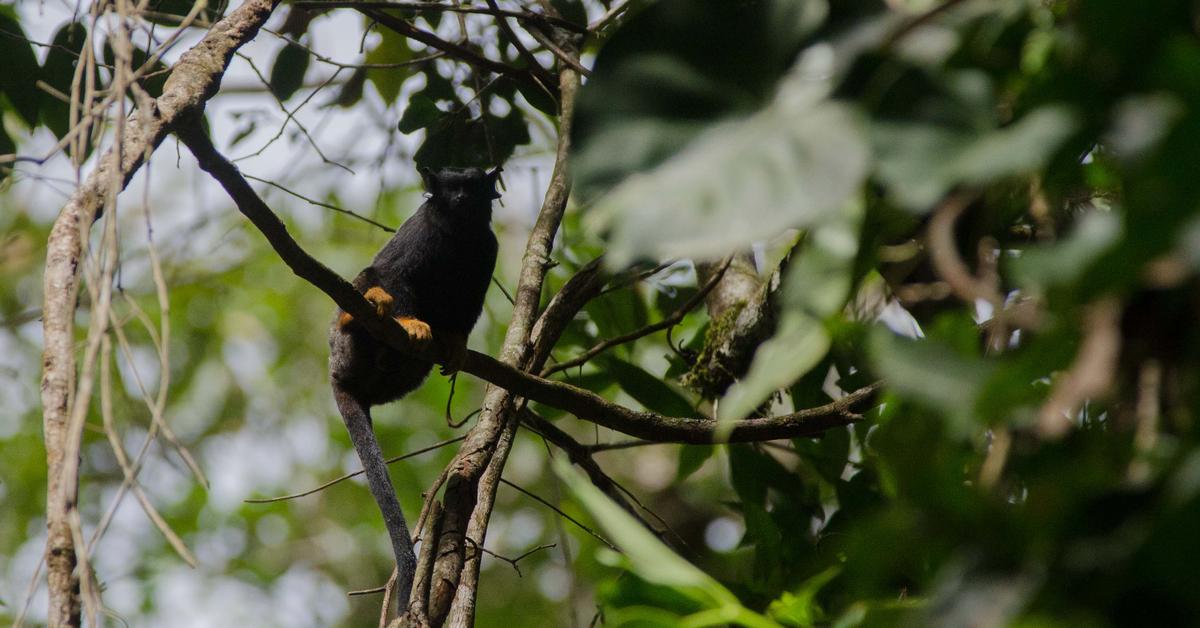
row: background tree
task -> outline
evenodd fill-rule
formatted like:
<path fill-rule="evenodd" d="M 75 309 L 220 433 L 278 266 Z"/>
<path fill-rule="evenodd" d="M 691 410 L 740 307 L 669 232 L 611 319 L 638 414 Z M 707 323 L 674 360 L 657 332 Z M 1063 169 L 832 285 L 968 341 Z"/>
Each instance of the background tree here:
<path fill-rule="evenodd" d="M 1195 435 L 1198 187 L 1190 166 L 1200 160 L 1200 14 L 1190 1 L 821 2 L 816 0 L 373 2 L 247 0 L 238 6 L 117 0 L 78 7 L 28 3 L 0 7 L 0 212 L 0 390 L 9 411 L 0 420 L 0 612 L 15 623 L 173 625 L 494 625 L 1185 625 L 1195 622 L 1200 498 Z M 414 166 L 504 164 L 506 192 L 497 220 L 503 257 L 464 371 L 454 382 L 437 377 L 376 419 L 404 506 L 422 543 L 412 599 L 389 599 L 390 548 L 366 490 L 331 481 L 357 466 L 327 393 L 324 336 L 333 302 L 365 321 L 369 305 L 344 282 L 419 203 Z M 401 328 L 378 320 L 370 329 L 381 341 L 408 350 Z"/>

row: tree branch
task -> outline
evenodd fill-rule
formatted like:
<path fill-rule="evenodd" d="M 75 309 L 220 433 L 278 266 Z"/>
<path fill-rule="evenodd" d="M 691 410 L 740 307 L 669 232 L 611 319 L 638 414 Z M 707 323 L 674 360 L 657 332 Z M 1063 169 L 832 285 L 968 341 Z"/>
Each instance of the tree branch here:
<path fill-rule="evenodd" d="M 434 351 L 416 353 L 410 345 L 406 332 L 392 320 L 376 318 L 372 306 L 344 279 L 310 256 L 291 238 L 283 224 L 261 200 L 233 165 L 218 153 L 203 132 L 194 129 L 183 131 L 188 148 L 196 153 L 201 166 L 222 184 L 243 213 L 261 230 L 283 260 L 296 274 L 327 294 L 337 305 L 360 321 L 371 334 L 395 349 L 440 363 L 444 359 Z M 462 370 L 514 394 L 567 411 L 579 418 L 639 438 L 660 442 L 713 443 L 717 421 L 709 419 L 688 417 L 669 417 L 652 412 L 632 409 L 610 402 L 590 391 L 562 382 L 547 380 L 475 351 L 469 351 Z M 728 442 L 743 442 L 815 435 L 831 427 L 852 422 L 857 419 L 847 414 L 865 406 L 879 388 L 875 383 L 827 405 L 779 416 L 737 421 Z M 518 285 L 517 302 L 524 309 L 523 303 L 535 302 L 541 293 Z M 534 260 L 543 264 L 549 251 L 541 248 Z"/>
<path fill-rule="evenodd" d="M 507 17 L 540 24 L 549 24 L 582 34 L 587 30 L 572 22 L 561 18 L 528 11 L 520 11 L 500 9 L 490 3 L 488 7 L 464 5 L 451 5 L 432 2 L 395 2 L 340 0 L 302 0 L 294 3 L 296 7 L 306 9 L 353 8 L 362 8 L 416 11 L 441 11 L 457 13 L 491 15 L 502 18 Z"/>
<path fill-rule="evenodd" d="M 557 100 L 559 96 L 553 85 L 537 81 L 531 72 L 513 67 L 488 58 L 463 45 L 445 40 L 434 34 L 416 27 L 404 19 L 385 13 L 380 10 L 356 6 L 359 12 L 402 36 L 415 40 L 455 58 L 459 59 L 477 68 L 513 78 L 519 81 L 533 81 L 546 90 Z"/>
<path fill-rule="evenodd" d="M 726 270 L 732 261 L 732 257 L 721 264 L 717 271 L 711 274 L 707 281 L 696 294 L 676 310 L 662 320 L 626 334 L 600 342 L 576 357 L 544 369 L 540 375 L 545 378 L 554 373 L 584 364 L 597 355 L 612 347 L 639 339 L 655 332 L 672 327 L 682 321 L 684 317 L 702 301 L 723 277 Z"/>
<path fill-rule="evenodd" d="M 105 200 L 114 187 L 123 188 L 180 118 L 195 115 L 216 92 L 223 74 L 235 50 L 255 37 L 279 0 L 249 0 L 215 25 L 195 47 L 181 55 L 152 110 L 139 109 L 131 117 L 118 146 L 111 147 L 97 160 L 98 165 L 64 206 L 52 228 L 48 242 L 44 276 L 43 331 L 44 344 L 42 386 L 43 420 L 48 472 L 47 513 L 48 536 L 49 624 L 54 626 L 79 624 L 78 579 L 74 575 L 76 556 L 68 515 L 77 500 L 78 476 L 63 477 L 63 470 L 70 439 L 68 420 L 73 410 L 75 382 L 75 345 L 74 320 L 83 247 L 90 228 L 102 211 Z"/>
<path fill-rule="evenodd" d="M 532 339 L 546 274 L 552 264 L 550 257 L 555 237 L 565 211 L 570 190 L 567 164 L 576 90 L 579 86 L 579 77 L 569 68 L 562 68 L 559 75 L 560 108 L 558 146 L 548 188 L 525 249 L 515 295 L 513 311 L 500 356 L 510 372 L 528 375 L 527 371 L 535 371 L 549 354 L 539 354 Z M 509 389 L 492 387 L 485 397 L 484 411 L 474 431 L 495 433 L 490 440 L 496 446 L 490 451 L 463 449 L 482 470 L 472 470 L 477 485 L 470 497 L 470 514 L 465 535 L 483 545 L 501 475 L 519 420 L 517 413 L 526 401 Z M 444 618 L 450 626 L 470 627 L 474 624 L 475 603 L 480 563 L 478 556 L 464 562 L 465 556 L 439 553 L 438 568 L 445 564 L 446 570 L 434 574 L 454 578 L 456 586 L 448 591 L 452 596 L 448 614 L 435 612 L 435 604 L 443 601 L 430 596 L 430 620 L 439 625 Z M 446 494 L 447 520 L 452 508 L 450 500 L 452 485 L 448 483 Z M 465 506 L 469 500 L 463 498 L 458 505 Z M 478 456 L 480 452 L 489 454 L 486 458 Z M 447 524 L 444 520 L 443 541 Z"/>

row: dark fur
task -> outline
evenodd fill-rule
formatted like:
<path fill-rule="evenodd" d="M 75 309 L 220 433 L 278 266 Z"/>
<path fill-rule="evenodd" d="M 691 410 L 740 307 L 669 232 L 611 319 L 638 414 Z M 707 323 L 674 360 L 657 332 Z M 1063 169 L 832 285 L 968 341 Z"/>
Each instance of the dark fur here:
<path fill-rule="evenodd" d="M 391 316 L 416 318 L 430 325 L 435 341 L 463 343 L 480 315 L 496 259 L 497 243 L 490 226 L 492 200 L 496 198 L 495 175 L 476 168 L 464 169 L 445 168 L 435 172 L 422 171 L 429 199 L 405 222 L 372 261 L 352 282 L 361 293 L 377 285 L 393 297 Z M 354 320 L 345 325 L 339 308 L 330 331 L 330 367 L 335 398 L 368 477 L 369 486 L 382 511 L 400 570 L 400 604 L 406 604 L 415 562 L 408 531 L 371 425 L 369 407 L 399 399 L 419 386 L 433 366 L 430 362 L 407 356 L 380 343 Z"/>

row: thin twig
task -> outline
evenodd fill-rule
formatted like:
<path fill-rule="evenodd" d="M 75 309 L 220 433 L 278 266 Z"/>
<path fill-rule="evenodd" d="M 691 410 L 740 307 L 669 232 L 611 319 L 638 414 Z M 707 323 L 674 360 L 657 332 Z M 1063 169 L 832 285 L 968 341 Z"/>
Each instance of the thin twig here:
<path fill-rule="evenodd" d="M 477 546 L 481 552 L 508 563 L 513 567 L 519 577 L 524 577 L 518 565 L 519 561 L 539 551 L 555 548 L 558 544 L 543 544 L 533 548 L 523 553 L 515 558 L 509 558 L 496 553 L 481 546 Z"/>
<path fill-rule="evenodd" d="M 352 211 L 326 203 L 312 199 L 290 189 L 276 182 L 254 176 L 247 174 L 243 175 L 248 179 L 260 182 L 276 188 L 290 195 L 305 201 L 313 205 L 333 210 L 350 216 L 379 228 L 390 233 L 394 233 L 396 229 L 378 222 L 372 219 Z"/>
<path fill-rule="evenodd" d="M 394 69 L 422 64 L 443 57 L 445 53 L 438 51 L 426 56 L 395 63 L 363 63 L 357 64 L 340 62 L 318 52 L 311 47 L 283 33 L 270 29 L 264 28 L 262 30 L 306 51 L 311 56 L 318 61 L 342 69 Z M 227 92 L 228 88 L 222 91 Z M 329 78 L 323 82 L 328 82 Z"/>
<path fill-rule="evenodd" d="M 270 503 L 295 499 L 307 496 L 364 473 L 361 469 L 354 472 L 340 476 L 311 489 L 302 492 L 270 498 L 253 498 L 245 499 L 243 503 Z M 466 436 L 460 436 L 455 438 L 442 441 L 418 450 L 386 459 L 384 463 L 389 464 L 430 452 L 463 440 Z"/>
<path fill-rule="evenodd" d="M 711 275 L 706 283 L 699 291 L 673 312 L 662 320 L 626 334 L 600 342 L 578 356 L 542 370 L 541 377 L 545 378 L 554 373 L 585 364 L 591 359 L 610 348 L 639 339 L 655 332 L 672 327 L 681 322 L 688 313 L 700 304 L 719 281 L 729 266 L 733 258 L 728 256 L 718 270 Z"/>
<path fill-rule="evenodd" d="M 944 12 L 964 2 L 966 0 L 946 0 L 945 2 L 913 18 L 902 24 L 888 35 L 884 39 L 882 46 L 885 49 L 895 46 L 899 41 Z"/>
<path fill-rule="evenodd" d="M 294 3 L 296 7 L 312 9 L 345 8 L 362 8 L 417 11 L 443 11 L 464 14 L 485 14 L 501 17 L 509 17 L 521 20 L 553 25 L 580 33 L 585 31 L 580 26 L 562 18 L 526 11 L 517 11 L 488 7 L 464 5 L 450 5 L 432 2 L 391 2 L 340 0 L 302 0 Z"/>
<path fill-rule="evenodd" d="M 560 509 L 539 496 L 521 487 L 506 479 L 501 478 L 500 482 L 505 485 L 509 486 L 540 503 L 553 511 L 563 518 L 574 524 L 582 530 L 592 536 L 611 549 L 615 551 L 619 551 L 619 549 L 597 532 L 564 512 Z"/>

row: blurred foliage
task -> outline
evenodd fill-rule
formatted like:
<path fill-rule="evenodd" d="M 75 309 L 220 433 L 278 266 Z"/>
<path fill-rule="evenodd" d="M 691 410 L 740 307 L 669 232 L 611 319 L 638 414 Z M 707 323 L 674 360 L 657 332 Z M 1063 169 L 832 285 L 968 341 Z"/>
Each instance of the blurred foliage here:
<path fill-rule="evenodd" d="M 1200 623 L 1200 436 L 1194 412 L 1200 380 L 1200 176 L 1200 6 L 1183 0 L 1008 0 L 938 4 L 922 0 L 662 0 L 632 3 L 585 44 L 595 68 L 580 93 L 571 154 L 577 205 L 566 216 L 545 298 L 601 251 L 615 267 L 676 258 L 709 259 L 751 247 L 765 278 L 784 255 L 774 332 L 723 399 L 705 399 L 679 382 L 717 323 L 701 307 L 672 329 L 616 348 L 554 376 L 620 402 L 674 416 L 734 418 L 813 407 L 881 378 L 885 390 L 860 422 L 810 438 L 759 444 L 624 447 L 596 454 L 596 460 L 671 529 L 656 536 L 600 493 L 539 438 L 520 433 L 505 477 L 548 499 L 622 549 L 622 554 L 517 491 L 502 488 L 486 543 L 507 558 L 553 542 L 512 565 L 485 557 L 479 625 L 784 626 L 1185 626 Z M 330 581 L 334 597 L 308 596 L 331 616 L 311 615 L 293 626 L 375 622 L 377 601 L 341 596 L 385 581 L 389 555 L 373 502 L 360 485 L 340 485 L 299 500 L 257 506 L 239 500 L 306 489 L 356 466 L 324 384 L 326 298 L 295 279 L 236 215 L 205 215 L 159 245 L 170 290 L 170 421 L 215 480 L 207 490 L 192 480 L 169 447 L 151 448 L 144 476 L 151 499 L 201 559 L 200 575 L 267 599 L 301 564 Z M 366 41 L 363 62 L 394 67 L 347 70 L 334 106 L 393 113 L 397 132 L 412 136 L 417 165 L 488 165 L 550 149 L 541 127 L 555 123 L 556 104 L 532 82 L 486 76 L 384 32 Z M 39 273 L 49 218 L 12 202 L 0 216 L 0 390 L 12 417 L 0 418 L 0 619 L 15 616 L 42 533 L 45 477 L 37 402 Z M 68 129 L 67 110 L 35 82 L 70 91 L 83 25 L 60 25 L 48 52 L 27 43 L 16 11 L 0 6 L 0 56 L 21 71 L 0 71 L 0 154 L 19 150 L 41 124 L 60 138 Z M 130 503 L 96 552 L 99 573 L 132 624 L 156 625 L 182 564 Z M 118 412 L 129 450 L 136 451 L 150 421 L 140 388 L 155 392 L 157 333 L 140 324 L 134 303 L 156 322 L 160 314 L 143 242 L 130 235 L 117 307 L 130 347 L 117 350 Z M 697 290 L 687 259 L 588 303 L 555 349 L 559 360 L 668 316 Z M 443 419 L 450 386 L 437 376 L 403 402 L 378 411 L 377 429 L 389 455 L 455 436 Z M 317 256 L 350 275 L 387 236 L 343 215 L 325 214 L 295 230 Z M 98 521 L 121 480 L 103 433 L 86 432 L 84 520 Z M 289 107 L 308 97 L 316 67 L 303 47 L 275 40 L 269 87 Z M 1000 298 L 962 297 L 931 257 L 933 231 L 952 200 L 964 205 L 948 235 L 969 277 Z M 408 513 L 453 453 L 450 447 L 393 465 Z M 510 305 L 493 289 L 472 346 L 493 355 L 501 344 Z M 395 226 L 420 202 L 415 188 L 388 186 L 365 213 Z M 511 291 L 525 235 L 521 225 L 500 225 L 504 252 L 496 280 Z M 534 403 L 533 408 L 588 445 L 625 439 Z M 1063 409 L 1047 405 L 1083 369 L 1102 370 L 1103 385 Z M 525 62 L 495 29 L 476 33 L 471 44 L 516 66 Z M 614 2 L 554 1 L 564 17 L 581 24 L 604 16 Z M 480 382 L 459 379 L 452 414 L 463 417 L 483 398 Z M 1112 363 L 1079 357 L 1108 331 L 1118 344 Z M 429 30 L 450 29 L 456 18 L 425 10 L 415 22 Z M 244 126 L 216 133 L 237 143 L 256 132 L 257 119 L 244 113 Z M 142 217 L 128 214 L 122 233 L 145 233 Z M 1093 313 L 1114 302 L 1120 315 L 1107 323 Z M 1044 429 L 1055 418 L 1070 426 L 1062 437 Z M 160 11 L 178 16 L 188 9 L 164 2 Z M 315 46 L 304 29 L 289 36 Z M 0 193 L 17 198 L 10 178 Z"/>

